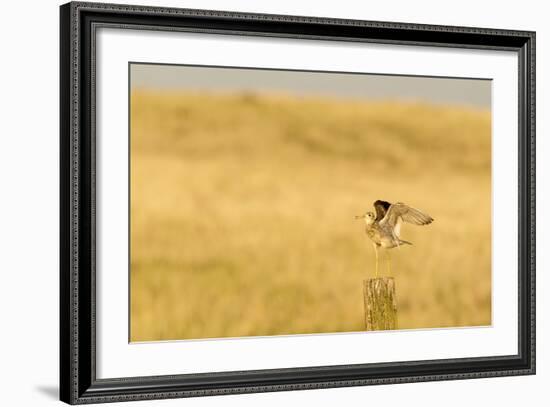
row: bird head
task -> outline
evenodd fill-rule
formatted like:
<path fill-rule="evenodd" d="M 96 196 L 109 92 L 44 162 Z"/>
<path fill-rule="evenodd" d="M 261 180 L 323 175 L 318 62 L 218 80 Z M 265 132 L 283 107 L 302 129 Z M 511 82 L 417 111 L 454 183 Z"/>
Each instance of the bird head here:
<path fill-rule="evenodd" d="M 359 219 L 363 219 L 367 225 L 369 225 L 373 224 L 376 218 L 373 212 L 367 212 L 363 215 L 358 215 L 354 218 Z"/>

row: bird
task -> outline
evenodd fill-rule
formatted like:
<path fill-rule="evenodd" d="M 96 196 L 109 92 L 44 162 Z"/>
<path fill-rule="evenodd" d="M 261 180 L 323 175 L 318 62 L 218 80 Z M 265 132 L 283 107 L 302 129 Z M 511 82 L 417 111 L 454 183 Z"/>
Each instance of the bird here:
<path fill-rule="evenodd" d="M 378 248 L 389 249 L 404 245 L 412 245 L 412 243 L 400 238 L 401 224 L 405 222 L 417 225 L 427 225 L 435 221 L 432 217 L 419 210 L 400 202 L 392 203 L 382 200 L 376 200 L 373 205 L 375 209 L 376 215 L 372 212 L 367 212 L 363 215 L 359 215 L 354 218 L 359 219 L 364 219 L 366 225 L 365 232 L 372 242 L 375 251 L 376 261 L 375 271 L 377 279 L 379 266 L 378 255 Z M 390 253 L 386 251 L 387 257 L 388 273 L 390 273 L 391 265 Z"/>

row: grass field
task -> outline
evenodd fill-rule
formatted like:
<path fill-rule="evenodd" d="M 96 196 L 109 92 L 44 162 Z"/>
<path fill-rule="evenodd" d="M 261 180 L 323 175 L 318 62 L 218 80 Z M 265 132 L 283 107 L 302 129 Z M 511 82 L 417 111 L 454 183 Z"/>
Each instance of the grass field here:
<path fill-rule="evenodd" d="M 363 330 L 362 280 L 374 276 L 374 252 L 361 223 L 353 217 L 372 209 L 373 200 L 403 201 L 430 214 L 436 222 L 423 227 L 404 225 L 401 236 L 415 245 L 392 250 L 392 274 L 396 280 L 400 329 L 491 325 L 491 120 L 489 111 L 407 102 L 373 102 L 301 97 L 279 94 L 220 94 L 174 93 L 132 90 L 131 103 L 131 341 L 351 331 Z"/>

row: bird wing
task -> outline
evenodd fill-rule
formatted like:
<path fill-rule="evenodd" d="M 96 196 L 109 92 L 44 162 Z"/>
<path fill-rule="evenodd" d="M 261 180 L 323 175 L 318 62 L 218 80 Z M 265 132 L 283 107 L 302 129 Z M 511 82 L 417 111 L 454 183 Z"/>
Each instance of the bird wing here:
<path fill-rule="evenodd" d="M 391 205 L 392 204 L 386 201 L 378 200 L 373 203 L 376 213 L 376 221 L 381 221 L 384 217 L 385 216 L 388 209 Z"/>
<path fill-rule="evenodd" d="M 417 209 L 411 207 L 403 203 L 394 203 L 388 209 L 384 217 L 380 222 L 381 225 L 387 225 L 391 227 L 395 235 L 399 237 L 401 225 L 403 221 L 411 224 L 422 225 L 430 224 L 433 220 L 433 218 Z"/>

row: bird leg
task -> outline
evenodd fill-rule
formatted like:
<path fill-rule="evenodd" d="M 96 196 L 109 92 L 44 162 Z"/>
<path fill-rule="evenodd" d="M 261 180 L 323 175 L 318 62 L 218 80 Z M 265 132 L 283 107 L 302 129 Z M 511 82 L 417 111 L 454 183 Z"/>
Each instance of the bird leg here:
<path fill-rule="evenodd" d="M 375 253 L 375 278 L 378 278 L 378 270 L 379 262 L 378 253 L 378 249 L 377 245 L 373 243 L 373 245 Z"/>
<path fill-rule="evenodd" d="M 389 251 L 389 250 L 386 251 L 387 259 L 387 269 L 388 275 L 391 275 L 391 255 Z"/>

